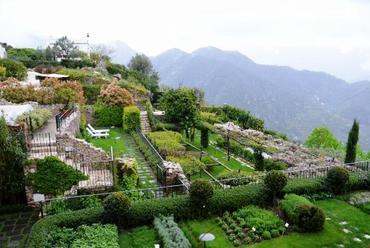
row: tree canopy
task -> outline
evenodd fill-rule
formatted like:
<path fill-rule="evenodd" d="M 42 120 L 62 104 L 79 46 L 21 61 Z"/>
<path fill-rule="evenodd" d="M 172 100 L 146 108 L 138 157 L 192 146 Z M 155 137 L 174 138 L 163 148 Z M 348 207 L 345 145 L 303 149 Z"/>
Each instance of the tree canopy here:
<path fill-rule="evenodd" d="M 314 148 L 331 149 L 336 150 L 343 149 L 343 145 L 327 127 L 319 127 L 312 130 L 311 134 L 310 134 L 305 142 L 305 145 L 310 148 Z"/>
<path fill-rule="evenodd" d="M 194 89 L 184 88 L 180 88 L 176 89 L 171 89 L 165 92 L 160 99 L 160 104 L 162 108 L 166 113 L 166 117 L 169 121 L 178 124 L 184 131 L 188 132 L 190 128 L 194 128 L 197 124 L 199 120 L 199 115 L 200 107 L 199 100 L 196 95 Z"/>
<path fill-rule="evenodd" d="M 14 204 L 19 203 L 20 197 L 19 197 L 24 191 L 24 179 L 23 166 L 26 159 L 26 155 L 21 143 L 19 139 L 15 136 L 10 133 L 5 121 L 4 117 L 0 117 L 0 205 L 10 204 Z"/>

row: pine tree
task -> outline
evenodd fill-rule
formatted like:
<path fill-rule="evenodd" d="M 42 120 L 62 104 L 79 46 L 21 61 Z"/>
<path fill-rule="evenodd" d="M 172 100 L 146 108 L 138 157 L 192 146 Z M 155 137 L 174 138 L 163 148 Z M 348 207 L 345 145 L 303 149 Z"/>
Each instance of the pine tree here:
<path fill-rule="evenodd" d="M 203 148 L 207 148 L 209 144 L 209 133 L 207 128 L 203 128 L 202 130 L 201 128 L 201 144 Z"/>
<path fill-rule="evenodd" d="M 354 120 L 353 124 L 348 136 L 348 140 L 347 144 L 346 151 L 345 163 L 352 163 L 356 161 L 356 149 L 359 137 L 359 124 L 357 120 Z"/>

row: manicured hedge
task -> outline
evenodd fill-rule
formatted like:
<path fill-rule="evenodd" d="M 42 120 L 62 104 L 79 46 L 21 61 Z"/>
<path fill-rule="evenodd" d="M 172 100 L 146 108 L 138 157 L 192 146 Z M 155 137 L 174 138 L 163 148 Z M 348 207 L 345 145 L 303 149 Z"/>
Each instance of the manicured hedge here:
<path fill-rule="evenodd" d="M 140 111 L 138 107 L 134 106 L 127 106 L 129 107 L 124 107 L 123 112 L 123 123 L 122 125 L 125 132 L 129 132 L 134 131 L 139 128 L 140 128 Z"/>
<path fill-rule="evenodd" d="M 302 231 L 306 232 L 310 232 L 322 230 L 325 220 L 325 216 L 323 211 L 319 208 L 313 204 L 307 199 L 304 197 L 293 194 L 287 194 L 281 202 L 281 208 L 288 218 L 290 222 L 294 224 Z"/>
<path fill-rule="evenodd" d="M 112 126 L 121 127 L 122 125 L 122 107 L 114 106 L 109 106 L 105 104 L 100 101 L 99 101 L 94 104 L 94 109 L 95 125 L 99 127 L 108 127 Z"/>
<path fill-rule="evenodd" d="M 81 225 L 85 224 L 90 225 L 88 224 L 98 223 L 101 221 L 103 214 L 103 208 L 89 208 L 91 209 L 86 209 L 70 212 L 60 214 L 46 217 L 40 220 L 33 225 L 26 245 L 27 248 L 32 248 L 47 247 L 47 241 L 49 231 L 55 228 L 60 227 L 64 227 L 75 228 Z"/>

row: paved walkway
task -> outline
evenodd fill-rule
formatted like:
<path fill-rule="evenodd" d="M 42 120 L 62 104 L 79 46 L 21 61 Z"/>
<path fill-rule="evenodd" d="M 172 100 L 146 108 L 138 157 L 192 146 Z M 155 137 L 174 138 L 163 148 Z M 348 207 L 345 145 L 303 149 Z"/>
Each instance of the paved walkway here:
<path fill-rule="evenodd" d="M 157 180 L 155 175 L 152 170 L 149 164 L 145 159 L 143 155 L 138 148 L 133 139 L 130 135 L 126 134 L 124 134 L 123 142 L 127 150 L 127 154 L 130 156 L 134 157 L 138 162 L 138 172 L 140 183 L 139 188 L 143 189 L 148 188 L 153 188 L 161 186 Z"/>
<path fill-rule="evenodd" d="M 9 214 L 0 216 L 0 247 L 18 247 L 22 241 L 24 242 L 31 229 L 32 225 L 39 219 L 38 212 L 34 212 L 25 212 Z"/>

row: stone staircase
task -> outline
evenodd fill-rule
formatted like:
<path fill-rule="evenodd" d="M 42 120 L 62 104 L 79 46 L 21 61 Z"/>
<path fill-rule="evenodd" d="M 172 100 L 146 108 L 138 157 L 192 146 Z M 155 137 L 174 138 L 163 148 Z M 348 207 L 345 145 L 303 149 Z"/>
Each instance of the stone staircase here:
<path fill-rule="evenodd" d="M 140 114 L 141 130 L 145 133 L 151 132 L 152 131 L 150 125 L 148 117 L 147 111 L 141 111 Z"/>

